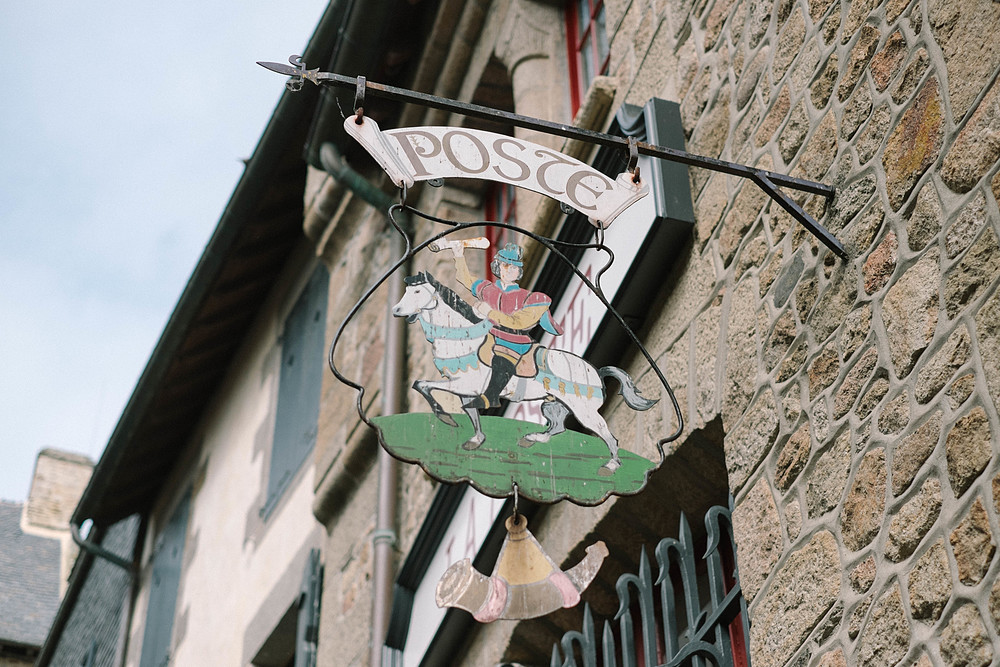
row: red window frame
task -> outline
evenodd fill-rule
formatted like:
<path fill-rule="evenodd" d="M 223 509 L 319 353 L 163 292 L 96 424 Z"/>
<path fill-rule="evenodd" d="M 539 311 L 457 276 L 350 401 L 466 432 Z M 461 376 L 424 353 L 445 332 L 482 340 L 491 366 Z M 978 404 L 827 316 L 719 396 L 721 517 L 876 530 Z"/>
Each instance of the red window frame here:
<path fill-rule="evenodd" d="M 566 0 L 565 14 L 572 111 L 574 116 L 579 108 L 583 96 L 593 77 L 607 73 L 610 59 L 610 49 L 604 26 L 604 0 Z"/>

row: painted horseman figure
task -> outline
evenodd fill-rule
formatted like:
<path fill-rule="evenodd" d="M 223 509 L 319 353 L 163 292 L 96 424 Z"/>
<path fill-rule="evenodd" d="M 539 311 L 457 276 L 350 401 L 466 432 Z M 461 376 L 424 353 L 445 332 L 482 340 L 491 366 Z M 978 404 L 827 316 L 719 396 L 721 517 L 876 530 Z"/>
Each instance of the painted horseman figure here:
<path fill-rule="evenodd" d="M 426 399 L 436 417 L 451 427 L 459 426 L 452 415 L 445 411 L 432 392 L 446 392 L 462 399 L 462 410 L 470 419 L 474 434 L 460 446 L 467 451 L 479 449 L 487 439 L 479 410 L 498 405 L 501 396 L 515 402 L 539 400 L 541 413 L 546 421 L 544 430 L 528 432 L 517 443 L 522 447 L 532 447 L 566 431 L 565 420 L 571 413 L 584 428 L 594 433 L 607 446 L 609 457 L 598 470 L 598 475 L 611 476 L 621 465 L 618 442 L 599 411 L 606 398 L 605 378 L 615 378 L 625 403 L 634 410 L 647 410 L 658 401 L 644 398 L 627 372 L 611 365 L 597 369 L 580 357 L 565 351 L 537 346 L 528 333 L 536 324 L 557 335 L 561 329 L 549 318 L 550 297 L 521 288 L 517 283 L 523 272 L 523 249 L 511 242 L 499 251 L 490 264 L 497 280 L 487 281 L 473 277 L 463 255 L 466 247 L 488 248 L 485 238 L 463 241 L 437 242 L 429 247 L 435 251 L 451 248 L 456 264 L 458 279 L 478 300 L 474 308 L 427 272 L 407 277 L 405 293 L 392 310 L 393 314 L 419 324 L 432 348 L 432 356 L 442 379 L 419 379 L 412 387 Z"/>
<path fill-rule="evenodd" d="M 492 327 L 480 351 L 480 359 L 492 368 L 489 382 L 483 393 L 466 403 L 465 407 L 483 410 L 498 405 L 501 393 L 514 374 L 531 378 L 537 370 L 529 352 L 534 342 L 529 333 L 537 324 L 553 335 L 562 335 L 562 329 L 550 318 L 549 309 L 552 300 L 545 293 L 528 291 L 517 284 L 523 274 L 523 248 L 509 241 L 494 257 L 489 267 L 497 280 L 491 281 L 474 278 L 464 256 L 464 244 L 451 245 L 456 265 L 456 277 L 478 300 L 474 307 L 476 313 L 490 322 Z"/>

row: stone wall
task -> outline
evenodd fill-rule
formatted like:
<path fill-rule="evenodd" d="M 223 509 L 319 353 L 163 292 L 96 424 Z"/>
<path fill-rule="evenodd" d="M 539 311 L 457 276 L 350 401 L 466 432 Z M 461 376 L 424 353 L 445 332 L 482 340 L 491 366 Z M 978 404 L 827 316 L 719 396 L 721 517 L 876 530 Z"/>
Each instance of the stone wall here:
<path fill-rule="evenodd" d="M 643 2 L 607 0 L 607 26 L 613 32 L 611 73 L 619 78 L 619 100 L 640 103 L 655 95 L 680 101 L 690 151 L 829 183 L 839 190 L 833 202 L 792 194 L 847 247 L 850 259 L 841 261 L 747 181 L 691 170 L 697 224 L 685 265 L 660 297 L 660 319 L 644 333 L 680 394 L 693 429 L 721 415 L 730 487 L 736 498 L 735 521 L 742 579 L 750 605 L 752 658 L 755 665 L 915 664 L 988 665 L 1000 649 L 1000 598 L 995 551 L 1000 507 L 997 400 L 1000 396 L 1000 296 L 998 289 L 1000 87 L 995 83 L 1000 62 L 1000 6 L 997 2 L 741 0 Z"/>
<path fill-rule="evenodd" d="M 835 185 L 833 201 L 788 192 L 844 243 L 850 259 L 840 260 L 750 182 L 702 170 L 690 170 L 696 217 L 694 234 L 660 293 L 650 296 L 652 321 L 641 334 L 677 393 L 688 425 L 676 451 L 712 439 L 723 443 L 741 568 L 752 624 L 750 642 L 753 665 L 988 665 L 1000 651 L 1000 590 L 995 536 L 1000 528 L 1000 417 L 995 406 L 1000 394 L 1000 173 L 1000 87 L 995 83 L 1000 65 L 1000 3 L 887 0 L 605 0 L 616 102 L 642 104 L 653 95 L 680 102 L 688 150 Z M 354 415 L 354 399 L 330 376 L 325 392 L 317 458 L 317 514 L 329 529 L 320 654 L 366 665 L 366 647 L 340 654 L 344 635 L 362 632 L 370 611 L 370 542 L 374 516 L 373 451 Z M 335 234 L 319 244 L 332 272 L 330 323 L 335 325 L 389 258 L 385 225 L 349 199 L 336 215 Z M 563 567 L 617 515 L 645 522 L 635 534 L 647 542 L 669 533 L 666 517 L 627 511 L 632 499 L 613 499 L 595 509 L 556 504 L 531 528 L 546 549 Z M 493 664 L 513 657 L 539 634 L 536 655 L 563 622 L 551 619 L 479 627 L 462 650 L 464 664 Z M 378 385 L 383 301 L 376 298 L 349 339 L 353 377 Z M 405 555 L 434 489 L 417 467 L 403 471 L 399 554 Z M 611 404 L 608 421 L 626 444 L 672 431 L 669 410 L 642 416 Z M 656 382 L 640 360 L 624 360 L 629 371 L 651 392 Z M 425 365 L 426 344 L 412 339 L 410 370 Z M 611 549 L 623 561 L 639 546 L 630 542 Z M 474 54 L 497 40 L 484 29 Z M 480 72 L 468 71 L 462 89 L 472 88 Z"/>
<path fill-rule="evenodd" d="M 26 667 L 33 664 L 33 660 L 26 658 L 22 659 L 13 657 L 0 656 L 0 667 Z"/>

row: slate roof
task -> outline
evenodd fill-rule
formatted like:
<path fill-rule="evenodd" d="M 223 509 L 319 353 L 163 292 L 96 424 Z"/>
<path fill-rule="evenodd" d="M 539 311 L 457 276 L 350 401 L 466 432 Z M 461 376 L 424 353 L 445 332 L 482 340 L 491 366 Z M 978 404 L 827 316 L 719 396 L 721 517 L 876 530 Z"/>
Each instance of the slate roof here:
<path fill-rule="evenodd" d="M 12 644 L 39 647 L 44 641 L 59 604 L 60 540 L 25 534 L 21 531 L 20 522 L 23 504 L 0 500 L 0 644 Z"/>

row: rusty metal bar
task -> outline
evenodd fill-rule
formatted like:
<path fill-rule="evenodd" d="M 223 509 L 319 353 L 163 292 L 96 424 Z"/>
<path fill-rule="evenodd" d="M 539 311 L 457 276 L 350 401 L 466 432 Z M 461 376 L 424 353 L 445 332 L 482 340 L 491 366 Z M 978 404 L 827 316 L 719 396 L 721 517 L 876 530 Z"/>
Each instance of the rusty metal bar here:
<path fill-rule="evenodd" d="M 628 152 L 629 144 L 628 138 L 530 117 L 514 113 L 369 81 L 363 78 L 305 69 L 305 65 L 297 55 L 289 59 L 290 65 L 268 62 L 257 62 L 267 69 L 293 77 L 285 85 L 291 90 L 299 90 L 306 79 L 317 85 L 328 85 L 355 90 L 355 106 L 362 106 L 366 95 L 407 103 L 412 103 L 469 117 L 509 124 L 520 128 L 622 149 Z M 727 161 L 693 154 L 677 149 L 638 142 L 637 149 L 640 154 L 749 179 L 756 183 L 762 190 L 839 257 L 845 260 L 850 258 L 838 239 L 815 220 L 779 188 L 785 187 L 831 199 L 836 194 L 833 186 Z"/>

